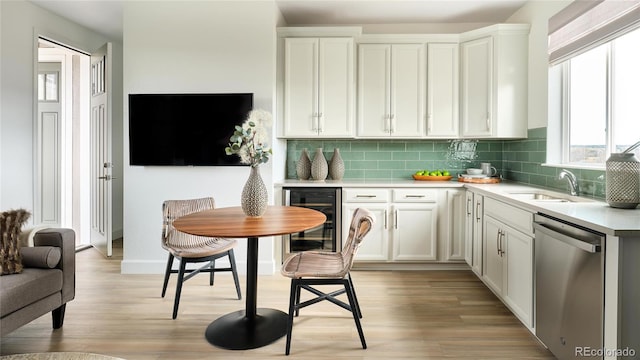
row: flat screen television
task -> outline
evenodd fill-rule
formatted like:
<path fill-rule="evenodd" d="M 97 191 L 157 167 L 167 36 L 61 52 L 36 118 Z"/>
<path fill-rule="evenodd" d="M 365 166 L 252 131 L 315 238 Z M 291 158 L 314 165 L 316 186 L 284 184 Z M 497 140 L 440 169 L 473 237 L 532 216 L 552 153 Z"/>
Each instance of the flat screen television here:
<path fill-rule="evenodd" d="M 228 166 L 241 165 L 238 155 L 226 155 L 225 150 L 236 125 L 242 124 L 252 109 L 253 93 L 235 93 L 213 94 L 191 93 L 187 94 L 129 94 L 129 155 L 130 165 L 147 166 Z"/>

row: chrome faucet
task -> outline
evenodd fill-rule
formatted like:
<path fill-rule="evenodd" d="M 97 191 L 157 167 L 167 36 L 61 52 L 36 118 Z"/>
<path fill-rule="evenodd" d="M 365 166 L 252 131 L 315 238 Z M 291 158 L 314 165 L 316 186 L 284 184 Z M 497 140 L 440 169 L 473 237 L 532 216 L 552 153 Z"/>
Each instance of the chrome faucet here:
<path fill-rule="evenodd" d="M 573 173 L 568 170 L 564 169 L 562 169 L 562 170 L 559 174 L 559 180 L 565 179 L 569 182 L 570 188 L 570 194 L 573 196 L 578 196 L 580 191 L 578 181 L 576 177 Z"/>

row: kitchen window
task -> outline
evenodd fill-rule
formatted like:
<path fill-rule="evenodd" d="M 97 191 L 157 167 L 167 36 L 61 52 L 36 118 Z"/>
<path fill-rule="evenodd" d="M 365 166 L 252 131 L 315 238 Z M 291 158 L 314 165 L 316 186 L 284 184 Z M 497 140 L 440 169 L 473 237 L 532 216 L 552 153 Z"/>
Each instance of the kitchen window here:
<path fill-rule="evenodd" d="M 636 25 L 607 39 L 555 61 L 549 69 L 549 116 L 547 152 L 547 164 L 569 167 L 604 169 L 606 160 L 614 152 L 619 153 L 640 140 L 640 132 L 637 127 L 640 120 L 640 101 L 638 97 L 638 86 L 640 79 L 640 27 Z M 635 149 L 636 156 L 640 157 L 640 149 Z"/>

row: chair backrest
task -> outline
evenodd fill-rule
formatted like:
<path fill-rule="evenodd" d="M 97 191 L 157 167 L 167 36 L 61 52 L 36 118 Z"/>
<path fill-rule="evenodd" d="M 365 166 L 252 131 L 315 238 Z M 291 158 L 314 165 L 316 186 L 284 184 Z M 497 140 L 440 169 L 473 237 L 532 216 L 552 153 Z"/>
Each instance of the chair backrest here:
<path fill-rule="evenodd" d="M 345 270 L 349 270 L 352 266 L 356 253 L 364 238 L 371 230 L 375 221 L 375 214 L 364 208 L 357 208 L 354 212 L 349 229 L 349 233 L 346 241 L 343 247 L 342 254 L 345 261 Z"/>
<path fill-rule="evenodd" d="M 211 197 L 181 200 L 167 200 L 163 202 L 162 210 L 163 214 L 162 237 L 162 246 L 164 247 L 170 234 L 176 232 L 173 226 L 173 221 L 178 218 L 189 214 L 205 210 L 214 209 L 215 205 L 214 199 Z"/>

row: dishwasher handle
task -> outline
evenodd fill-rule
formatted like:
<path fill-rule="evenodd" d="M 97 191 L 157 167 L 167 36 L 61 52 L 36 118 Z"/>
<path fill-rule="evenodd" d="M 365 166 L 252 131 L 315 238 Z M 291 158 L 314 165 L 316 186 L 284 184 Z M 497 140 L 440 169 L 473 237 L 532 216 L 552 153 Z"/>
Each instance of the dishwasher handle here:
<path fill-rule="evenodd" d="M 591 253 L 596 253 L 601 251 L 601 248 L 600 244 L 595 244 L 583 241 L 556 231 L 550 227 L 544 224 L 535 222 L 534 221 L 533 225 L 536 232 L 539 231 L 569 245 Z"/>

